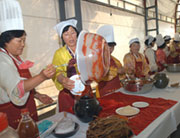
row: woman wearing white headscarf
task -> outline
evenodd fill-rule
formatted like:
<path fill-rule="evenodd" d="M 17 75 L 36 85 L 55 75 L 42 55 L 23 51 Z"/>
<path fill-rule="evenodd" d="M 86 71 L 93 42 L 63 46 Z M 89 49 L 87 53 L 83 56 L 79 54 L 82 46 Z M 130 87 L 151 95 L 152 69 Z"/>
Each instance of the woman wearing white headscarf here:
<path fill-rule="evenodd" d="M 164 39 L 163 39 L 161 34 L 158 34 L 156 37 L 156 42 L 158 49 L 156 51 L 156 59 L 158 67 L 158 72 L 163 71 L 165 68 L 166 63 L 167 65 L 167 57 L 165 52 L 164 49 L 166 47 L 166 43 L 165 43 Z"/>
<path fill-rule="evenodd" d="M 73 95 L 70 91 L 75 87 L 75 83 L 74 81 L 70 79 L 70 77 L 78 73 L 75 56 L 76 47 L 77 39 L 79 33 L 76 28 L 77 20 L 73 19 L 68 20 L 64 21 L 63 21 L 56 25 L 55 28 L 63 42 L 63 46 L 57 50 L 56 51 L 53 58 L 53 62 L 52 63 L 57 66 L 59 66 L 57 69 L 55 76 L 53 79 L 54 83 L 55 83 L 56 87 L 60 92 L 59 91 L 58 102 L 58 108 L 57 108 L 59 112 L 63 111 L 72 112 L 72 107 L 74 106 L 75 100 L 75 95 Z M 86 89 L 90 89 L 90 86 L 89 88 Z"/>
<path fill-rule="evenodd" d="M 170 52 L 170 48 L 171 40 L 171 36 L 167 35 L 166 34 L 163 38 L 166 44 L 166 46 L 163 50 L 165 51 L 167 58 L 169 56 Z"/>
<path fill-rule="evenodd" d="M 126 73 L 133 77 L 138 77 L 138 78 L 143 77 L 147 77 L 149 76 L 148 72 L 149 74 L 149 67 L 145 58 L 143 55 L 144 54 L 139 53 L 140 47 L 140 43 L 138 38 L 134 38 L 129 41 L 130 52 L 125 55 L 123 60 L 124 62 L 124 66 Z"/>
<path fill-rule="evenodd" d="M 158 71 L 158 67 L 156 62 L 156 58 L 155 51 L 151 48 L 153 48 L 156 40 L 156 38 L 155 38 L 150 35 L 148 35 L 145 40 L 145 42 L 144 42 L 146 47 L 144 53 L 145 56 L 148 64 L 149 64 L 150 70 L 149 74 L 151 75 Z"/>
<path fill-rule="evenodd" d="M 110 57 L 110 68 L 106 76 L 102 78 L 101 79 L 98 83 L 98 86 L 96 88 L 96 97 L 101 97 L 113 92 L 118 89 L 122 87 L 121 80 L 125 78 L 125 72 L 123 67 L 119 60 L 115 58 L 115 57 L 111 55 Z M 115 45 L 116 47 L 116 43 L 114 39 L 114 31 L 113 26 L 109 25 L 103 25 L 105 26 L 101 26 L 97 31 L 97 35 L 98 34 L 102 36 L 103 36 L 108 44 L 108 46 L 110 50 L 110 55 L 114 50 Z"/>

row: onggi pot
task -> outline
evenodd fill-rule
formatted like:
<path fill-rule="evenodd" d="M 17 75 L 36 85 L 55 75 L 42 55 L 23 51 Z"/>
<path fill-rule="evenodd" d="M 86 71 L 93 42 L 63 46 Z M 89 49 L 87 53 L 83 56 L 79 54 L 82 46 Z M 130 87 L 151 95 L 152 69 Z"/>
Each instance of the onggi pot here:
<path fill-rule="evenodd" d="M 92 121 L 94 118 L 94 116 L 98 116 L 99 113 L 102 109 L 99 104 L 99 102 L 95 99 L 97 98 L 86 96 L 86 95 L 80 98 L 80 99 L 76 101 L 74 108 L 75 115 L 83 122 L 87 123 L 88 122 Z"/>
<path fill-rule="evenodd" d="M 164 88 L 168 85 L 169 81 L 169 79 L 165 73 L 157 73 L 154 77 L 155 81 L 154 85 L 156 86 L 154 87 L 160 88 Z"/>

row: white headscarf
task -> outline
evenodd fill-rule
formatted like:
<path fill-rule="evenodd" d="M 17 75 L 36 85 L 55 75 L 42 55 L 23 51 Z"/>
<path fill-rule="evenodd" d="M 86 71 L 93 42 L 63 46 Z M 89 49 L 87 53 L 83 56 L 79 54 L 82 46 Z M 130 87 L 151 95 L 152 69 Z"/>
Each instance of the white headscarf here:
<path fill-rule="evenodd" d="M 140 43 L 139 39 L 138 38 L 134 38 L 129 41 L 129 46 L 134 43 L 136 42 Z"/>
<path fill-rule="evenodd" d="M 156 43 L 158 47 L 161 47 L 165 42 L 161 34 L 158 34 L 156 37 Z"/>
<path fill-rule="evenodd" d="M 64 28 L 67 26 L 69 26 L 69 25 L 74 27 L 77 28 L 76 26 L 77 24 L 77 20 L 73 19 L 68 20 L 64 21 L 63 21 L 57 24 L 54 28 L 56 30 L 60 37 L 62 37 L 62 33 Z"/>
<path fill-rule="evenodd" d="M 151 46 L 149 45 L 154 41 L 154 37 L 150 35 L 148 35 L 147 37 L 146 35 L 145 42 L 147 41 L 147 46 Z"/>

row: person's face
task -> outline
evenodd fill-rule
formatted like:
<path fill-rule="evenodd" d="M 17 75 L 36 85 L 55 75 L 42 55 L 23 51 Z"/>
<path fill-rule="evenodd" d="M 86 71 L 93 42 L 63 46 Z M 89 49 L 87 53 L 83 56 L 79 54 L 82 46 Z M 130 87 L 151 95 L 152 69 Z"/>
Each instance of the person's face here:
<path fill-rule="evenodd" d="M 21 37 L 17 38 L 13 38 L 10 42 L 5 44 L 5 49 L 11 54 L 15 57 L 16 57 L 22 54 L 25 44 L 26 36 L 25 34 Z"/>
<path fill-rule="evenodd" d="M 63 35 L 63 39 L 67 46 L 71 47 L 75 47 L 76 46 L 77 38 L 77 34 L 75 30 L 70 26 L 68 30 L 69 31 L 64 32 Z"/>
<path fill-rule="evenodd" d="M 133 43 L 132 45 L 131 43 L 130 49 L 132 53 L 137 54 L 139 53 L 140 48 L 140 44 L 138 43 Z"/>

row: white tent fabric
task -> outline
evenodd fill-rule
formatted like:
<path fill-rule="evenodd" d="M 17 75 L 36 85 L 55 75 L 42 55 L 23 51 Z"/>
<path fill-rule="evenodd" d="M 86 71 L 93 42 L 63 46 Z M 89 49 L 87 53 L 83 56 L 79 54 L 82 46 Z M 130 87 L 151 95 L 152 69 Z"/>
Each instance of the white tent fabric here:
<path fill-rule="evenodd" d="M 124 56 L 128 51 L 129 53 L 129 48 L 128 43 L 131 38 L 137 37 L 140 39 L 141 45 L 141 52 L 143 52 L 144 48 L 145 32 L 144 17 L 142 16 L 136 15 L 115 9 L 110 8 L 92 3 L 91 3 L 83 1 L 81 2 L 82 6 L 81 9 L 82 11 L 83 29 L 89 30 L 91 32 L 96 32 L 97 28 L 98 28 L 102 25 L 106 24 L 110 24 L 113 25 L 114 29 L 115 36 L 115 40 L 117 44 L 113 53 L 113 55 L 119 59 L 122 62 Z M 166 35 L 171 35 L 173 38 L 174 32 L 174 25 L 163 22 L 159 22 L 159 31 L 163 36 Z M 150 29 L 151 28 L 155 28 L 155 22 L 153 22 L 149 24 Z M 150 35 L 156 36 L 155 32 L 154 32 Z M 109 14 L 112 13 L 112 15 Z"/>
<path fill-rule="evenodd" d="M 52 62 L 52 60 L 54 53 L 61 45 L 55 30 L 53 28 L 59 21 L 59 11 L 58 0 L 18 0 L 21 4 L 24 22 L 25 29 L 27 33 L 26 47 L 22 56 L 24 59 L 28 59 L 35 62 L 35 66 L 31 69 L 32 75 L 36 74 L 48 64 Z M 105 24 L 109 24 L 113 25 L 114 29 L 114 34 L 117 45 L 113 54 L 116 57 L 122 62 L 123 57 L 129 50 L 128 43 L 131 38 L 136 37 L 140 38 L 141 46 L 141 52 L 143 52 L 145 35 L 144 17 L 142 16 L 102 6 L 82 0 L 81 1 L 81 9 L 82 15 L 83 29 L 87 30 L 91 32 L 95 33 L 99 27 Z M 159 9 L 159 13 L 169 16 L 173 17 L 175 8 L 175 0 L 158 0 Z M 51 96 L 57 95 L 58 92 L 51 81 L 46 81 L 37 88 L 40 92 L 47 93 Z M 174 25 L 169 23 L 159 21 L 159 31 L 163 36 L 166 35 L 174 36 Z M 73 17 L 75 15 L 74 10 L 74 0 L 66 0 L 65 3 L 66 13 L 66 17 L 69 18 Z M 143 0 L 125 0 L 138 5 L 143 6 Z M 150 22 L 149 27 L 154 28 L 155 26 L 155 22 Z M 120 0 L 111 0 L 115 5 L 116 1 L 122 1 Z M 156 36 L 153 32 L 151 35 Z M 150 2 L 155 0 L 147 0 Z"/>

